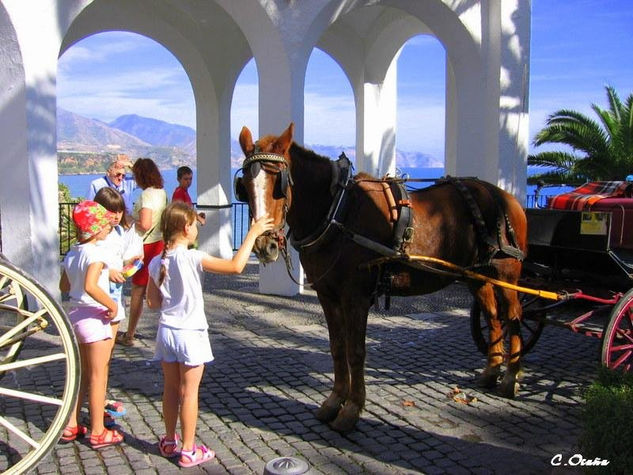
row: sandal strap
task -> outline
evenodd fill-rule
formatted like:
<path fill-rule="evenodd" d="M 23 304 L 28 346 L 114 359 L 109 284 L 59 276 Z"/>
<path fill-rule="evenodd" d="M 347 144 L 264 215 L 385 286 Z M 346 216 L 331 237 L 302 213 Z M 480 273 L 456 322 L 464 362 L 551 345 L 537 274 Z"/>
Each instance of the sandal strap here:
<path fill-rule="evenodd" d="M 97 435 L 91 433 L 90 440 L 91 445 L 116 444 L 123 441 L 124 439 L 123 435 L 116 430 L 112 429 L 105 428 L 103 432 Z"/>
<path fill-rule="evenodd" d="M 181 450 L 180 454 L 188 458 L 190 462 L 195 462 L 200 458 L 205 459 L 206 454 L 210 452 L 210 449 L 204 445 L 198 445 L 194 444 L 192 450 L 190 451 Z M 198 456 L 198 451 L 200 451 L 200 456 Z"/>

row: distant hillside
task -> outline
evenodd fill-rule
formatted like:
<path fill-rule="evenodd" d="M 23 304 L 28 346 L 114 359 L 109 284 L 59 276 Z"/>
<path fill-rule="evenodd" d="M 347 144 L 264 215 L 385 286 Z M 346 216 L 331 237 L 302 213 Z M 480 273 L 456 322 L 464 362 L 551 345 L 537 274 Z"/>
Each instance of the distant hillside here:
<path fill-rule="evenodd" d="M 108 124 L 58 108 L 58 160 L 60 173 L 100 173 L 117 154 L 124 154 L 133 159 L 140 156 L 151 157 L 161 169 L 174 168 L 183 165 L 196 166 L 196 132 L 193 128 L 135 115 L 123 115 Z M 405 152 L 396 150 L 397 165 L 402 168 L 429 167 L 442 167 L 443 163 L 426 154 L 415 152 Z M 343 151 L 352 161 L 356 160 L 354 146 L 305 145 L 319 154 L 335 160 Z M 231 168 L 239 168 L 244 158 L 237 141 L 231 140 Z"/>
<path fill-rule="evenodd" d="M 133 114 L 131 115 L 123 115 L 108 124 L 109 126 L 127 133 L 136 137 L 154 146 L 161 146 L 178 147 L 184 149 L 195 148 L 196 135 L 196 131 L 192 128 L 181 125 L 168 123 L 157 119 L 147 118 Z"/>
<path fill-rule="evenodd" d="M 104 171 L 108 163 L 115 159 L 118 154 L 123 154 L 133 159 L 140 156 L 152 158 L 161 169 L 174 168 L 183 165 L 195 166 L 195 130 L 183 126 L 169 124 L 153 119 L 147 119 L 137 116 L 122 116 L 113 122 L 117 122 L 124 117 L 137 117 L 134 121 L 120 121 L 120 123 L 136 123 L 137 130 L 148 129 L 151 124 L 160 129 L 164 138 L 152 143 L 135 135 L 95 119 L 90 119 L 68 111 L 58 108 L 57 128 L 58 132 L 58 165 L 60 174 L 97 173 Z"/>
<path fill-rule="evenodd" d="M 114 151 L 122 149 L 141 148 L 150 146 L 150 144 L 142 140 L 138 137 L 117 129 L 113 129 L 103 122 L 78 115 L 60 108 L 57 108 L 57 125 L 58 149 L 64 150 L 87 149 L 98 152 L 110 150 Z"/>

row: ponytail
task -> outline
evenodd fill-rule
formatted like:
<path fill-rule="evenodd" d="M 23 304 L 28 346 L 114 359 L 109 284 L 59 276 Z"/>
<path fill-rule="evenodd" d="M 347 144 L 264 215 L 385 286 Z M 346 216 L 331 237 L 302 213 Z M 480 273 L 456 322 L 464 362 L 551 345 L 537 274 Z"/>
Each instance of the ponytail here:
<path fill-rule="evenodd" d="M 160 223 L 163 240 L 165 244 L 161 257 L 161 263 L 158 286 L 162 285 L 167 274 L 166 258 L 166 254 L 173 244 L 174 236 L 183 231 L 186 225 L 191 225 L 196 221 L 197 217 L 195 210 L 187 204 L 183 202 L 173 202 L 164 209 L 161 216 L 161 223 Z"/>

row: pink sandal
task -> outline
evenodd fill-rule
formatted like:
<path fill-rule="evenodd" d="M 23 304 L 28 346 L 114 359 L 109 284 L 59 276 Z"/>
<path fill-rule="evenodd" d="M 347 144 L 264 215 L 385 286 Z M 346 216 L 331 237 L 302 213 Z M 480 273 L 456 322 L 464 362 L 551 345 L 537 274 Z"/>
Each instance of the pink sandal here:
<path fill-rule="evenodd" d="M 209 449 L 205 445 L 198 446 L 194 444 L 194 445 L 191 451 L 180 450 L 180 458 L 178 464 L 180 467 L 187 468 L 196 466 L 213 459 L 215 456 L 215 452 Z"/>
<path fill-rule="evenodd" d="M 166 435 L 160 438 L 158 446 L 160 452 L 162 456 L 168 458 L 172 458 L 178 456 L 181 452 L 177 448 L 179 441 L 179 437 L 176 433 L 174 439 L 168 439 Z"/>

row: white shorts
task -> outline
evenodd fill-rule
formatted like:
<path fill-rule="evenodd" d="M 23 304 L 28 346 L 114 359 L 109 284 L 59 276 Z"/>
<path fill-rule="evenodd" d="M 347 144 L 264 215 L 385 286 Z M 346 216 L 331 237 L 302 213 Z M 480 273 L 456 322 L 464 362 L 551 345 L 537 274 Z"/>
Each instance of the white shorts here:
<path fill-rule="evenodd" d="M 188 330 L 171 328 L 160 324 L 157 331 L 154 360 L 161 361 L 169 363 L 176 362 L 182 363 L 188 366 L 198 366 L 213 361 L 214 357 L 212 352 L 208 334 L 206 330 Z"/>

